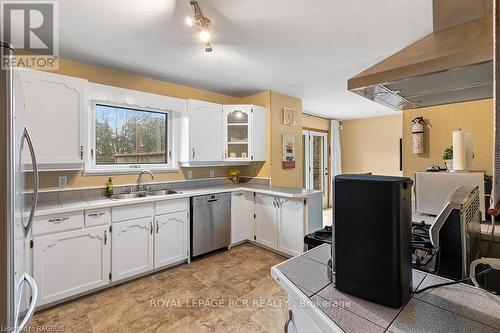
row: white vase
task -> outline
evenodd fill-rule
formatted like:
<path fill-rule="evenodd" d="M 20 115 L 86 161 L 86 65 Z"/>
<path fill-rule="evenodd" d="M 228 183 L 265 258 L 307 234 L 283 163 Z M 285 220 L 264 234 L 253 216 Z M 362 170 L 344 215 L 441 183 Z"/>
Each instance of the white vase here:
<path fill-rule="evenodd" d="M 447 170 L 453 170 L 453 160 L 445 160 L 445 162 Z"/>

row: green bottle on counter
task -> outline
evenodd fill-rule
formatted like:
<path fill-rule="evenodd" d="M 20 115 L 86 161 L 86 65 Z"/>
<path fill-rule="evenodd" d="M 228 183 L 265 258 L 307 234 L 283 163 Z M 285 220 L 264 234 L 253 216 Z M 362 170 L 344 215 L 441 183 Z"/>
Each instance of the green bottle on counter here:
<path fill-rule="evenodd" d="M 109 177 L 109 178 L 106 184 L 106 188 L 105 193 L 106 197 L 111 197 L 113 194 L 113 186 L 112 177 Z"/>

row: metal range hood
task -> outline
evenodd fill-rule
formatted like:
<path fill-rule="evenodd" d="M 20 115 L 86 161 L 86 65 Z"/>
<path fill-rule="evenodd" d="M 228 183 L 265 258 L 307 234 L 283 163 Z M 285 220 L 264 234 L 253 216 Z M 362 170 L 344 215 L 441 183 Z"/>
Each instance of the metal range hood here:
<path fill-rule="evenodd" d="M 421 39 L 348 80 L 348 89 L 364 97 L 397 110 L 411 109 L 446 104 L 489 98 L 493 97 L 493 20 L 486 8 L 482 17 L 469 20 L 462 18 L 458 19 L 459 23 L 454 25 L 457 21 L 457 15 L 446 16 L 447 22 L 442 21 L 443 13 L 450 13 L 449 8 L 443 8 L 443 2 L 434 1 L 434 32 Z M 473 5 L 477 6 L 481 2 L 476 1 Z M 472 12 L 459 8 L 464 12 Z M 453 0 L 447 2 L 453 4 Z M 468 2 L 464 0 L 458 2 Z"/>

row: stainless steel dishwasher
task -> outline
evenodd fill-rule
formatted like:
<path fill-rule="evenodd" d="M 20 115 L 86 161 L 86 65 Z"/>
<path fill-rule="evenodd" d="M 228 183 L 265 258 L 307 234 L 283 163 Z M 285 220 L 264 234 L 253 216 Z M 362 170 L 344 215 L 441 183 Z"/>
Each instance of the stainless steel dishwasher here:
<path fill-rule="evenodd" d="M 205 253 L 209 252 L 229 246 L 230 242 L 231 212 L 231 193 L 223 193 L 221 194 L 216 194 L 193 197 L 191 199 L 191 256 L 195 257 Z"/>

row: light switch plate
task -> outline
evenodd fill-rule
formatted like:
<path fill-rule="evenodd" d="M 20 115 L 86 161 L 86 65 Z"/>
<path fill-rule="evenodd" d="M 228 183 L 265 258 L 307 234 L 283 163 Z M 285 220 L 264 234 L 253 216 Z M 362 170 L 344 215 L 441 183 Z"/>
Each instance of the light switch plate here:
<path fill-rule="evenodd" d="M 60 176 L 59 175 L 58 180 L 59 187 L 66 187 L 68 182 L 68 177 L 66 176 Z"/>
<path fill-rule="evenodd" d="M 192 179 L 193 178 L 193 174 L 191 170 L 189 170 L 187 176 L 188 179 Z"/>
<path fill-rule="evenodd" d="M 209 173 L 209 177 L 214 177 L 215 175 L 215 174 L 214 170 L 210 170 Z"/>

